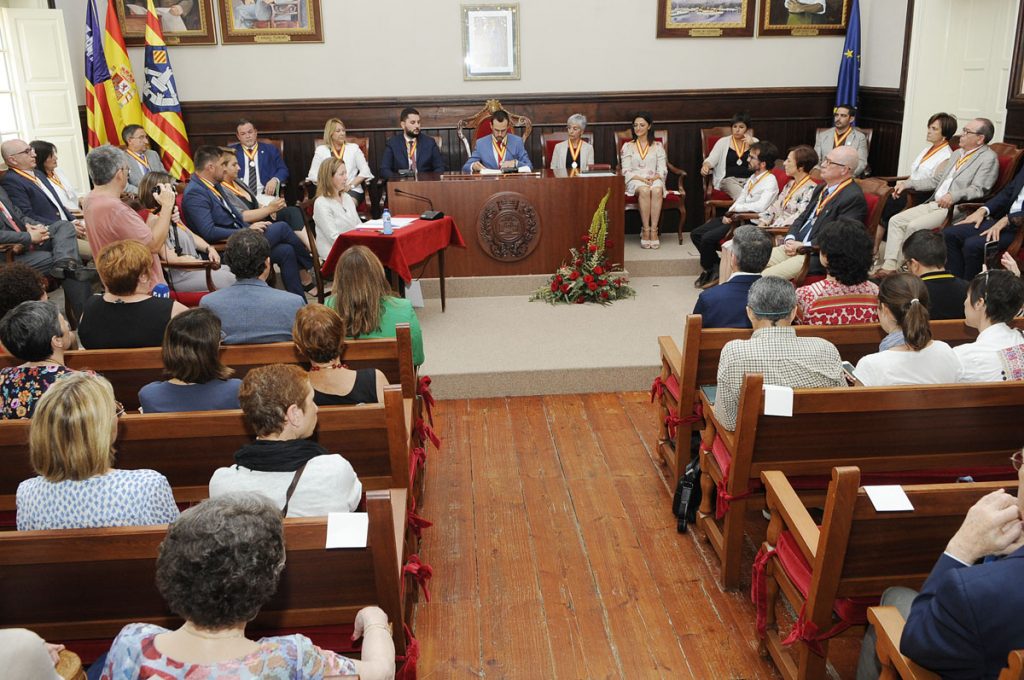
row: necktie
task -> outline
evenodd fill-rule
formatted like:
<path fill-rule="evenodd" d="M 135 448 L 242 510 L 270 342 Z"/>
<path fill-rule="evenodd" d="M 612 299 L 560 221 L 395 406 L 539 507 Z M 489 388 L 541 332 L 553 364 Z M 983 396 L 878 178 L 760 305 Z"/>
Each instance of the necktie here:
<path fill-rule="evenodd" d="M 21 232 L 22 230 L 4 203 L 0 200 L 0 211 L 3 215 L 6 220 L 15 231 Z"/>
<path fill-rule="evenodd" d="M 247 182 L 247 186 L 254 195 L 257 193 L 257 170 L 254 162 L 251 158 L 248 163 Z"/>

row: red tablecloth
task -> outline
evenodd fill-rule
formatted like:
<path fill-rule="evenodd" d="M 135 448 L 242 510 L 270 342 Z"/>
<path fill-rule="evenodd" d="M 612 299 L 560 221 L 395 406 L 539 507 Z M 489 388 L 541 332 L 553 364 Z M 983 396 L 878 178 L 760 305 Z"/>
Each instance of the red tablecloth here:
<path fill-rule="evenodd" d="M 393 235 L 383 235 L 379 230 L 367 229 L 355 229 L 340 235 L 336 240 L 321 269 L 322 276 L 333 276 L 338 258 L 348 248 L 355 245 L 364 245 L 375 253 L 384 265 L 392 270 L 408 284 L 412 281 L 411 265 L 422 262 L 435 253 L 451 245 L 465 248 L 465 242 L 453 219 L 448 216 L 432 221 L 418 219 L 405 227 L 394 230 Z"/>

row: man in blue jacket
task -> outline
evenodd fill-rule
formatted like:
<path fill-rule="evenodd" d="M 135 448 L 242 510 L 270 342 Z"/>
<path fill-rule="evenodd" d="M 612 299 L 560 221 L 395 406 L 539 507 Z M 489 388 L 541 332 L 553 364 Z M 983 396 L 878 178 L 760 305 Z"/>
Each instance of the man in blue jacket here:
<path fill-rule="evenodd" d="M 36 167 L 36 153 L 29 144 L 19 139 L 5 141 L 0 148 L 0 152 L 9 169 L 0 180 L 0 184 L 6 191 L 11 200 L 28 219 L 41 224 L 50 224 L 60 220 L 74 221 L 74 217 L 67 211 L 58 197 L 56 191 L 45 174 Z"/>
<path fill-rule="evenodd" d="M 521 168 L 532 169 L 532 164 L 526 151 L 522 138 L 509 133 L 510 121 L 508 113 L 500 109 L 491 116 L 491 135 L 478 139 L 472 153 L 463 168 L 464 173 L 479 172 L 484 169 L 498 170 L 508 168 Z"/>
<path fill-rule="evenodd" d="M 380 174 L 385 180 L 394 176 L 401 170 L 408 170 L 412 161 L 417 173 L 430 172 L 444 172 L 446 168 L 444 160 L 435 140 L 428 135 L 421 135 L 421 120 L 419 112 L 414 108 L 409 107 L 402 110 L 400 122 L 402 134 L 394 135 L 387 140 L 380 167 Z"/>
<path fill-rule="evenodd" d="M 772 243 L 770 236 L 763 229 L 750 225 L 738 227 L 733 234 L 731 247 L 723 250 L 723 256 L 733 258 L 733 273 L 727 282 L 703 291 L 698 298 L 693 313 L 702 315 L 702 328 L 751 328 L 751 323 L 746 311 L 748 292 L 753 283 L 758 280 L 771 255 Z"/>
<path fill-rule="evenodd" d="M 236 130 L 237 144 L 232 144 L 240 167 L 239 180 L 246 184 L 254 194 L 279 195 L 289 176 L 289 172 L 277 147 L 272 144 L 258 141 L 258 131 L 250 121 L 243 119 L 237 123 Z"/>
<path fill-rule="evenodd" d="M 1006 249 L 1014 239 L 1020 227 L 1018 222 L 1024 218 L 1024 168 L 998 194 L 961 222 L 946 228 L 942 232 L 947 248 L 947 269 L 957 277 L 970 280 L 982 270 L 985 243 L 998 240 L 1000 250 Z"/>

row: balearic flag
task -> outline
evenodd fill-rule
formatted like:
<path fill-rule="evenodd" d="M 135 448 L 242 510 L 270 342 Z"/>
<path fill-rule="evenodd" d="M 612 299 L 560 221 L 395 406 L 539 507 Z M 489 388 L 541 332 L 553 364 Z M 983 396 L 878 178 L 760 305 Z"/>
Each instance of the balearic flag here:
<path fill-rule="evenodd" d="M 118 132 L 111 108 L 113 93 L 110 73 L 105 59 L 100 28 L 94 0 L 88 0 L 85 34 L 85 86 L 87 115 L 88 141 L 89 148 L 94 148 L 107 143 L 119 144 Z"/>
<path fill-rule="evenodd" d="M 847 104 L 857 107 L 861 61 L 860 38 L 860 20 L 858 0 L 852 0 L 843 53 L 840 63 L 836 99 L 836 106 Z"/>
<path fill-rule="evenodd" d="M 105 26 L 104 51 L 112 85 L 112 91 L 115 99 L 110 102 L 118 137 L 108 142 L 116 145 L 121 143 L 119 137 L 124 126 L 131 124 L 142 124 L 142 113 L 136 83 L 119 24 L 114 1 L 108 2 Z"/>
<path fill-rule="evenodd" d="M 180 180 L 186 180 L 193 169 L 190 147 L 181 112 L 177 89 L 162 32 L 161 25 L 152 0 L 147 0 L 148 6 L 145 57 L 145 80 L 143 95 L 144 128 L 151 139 L 160 147 L 162 160 L 169 173 Z"/>

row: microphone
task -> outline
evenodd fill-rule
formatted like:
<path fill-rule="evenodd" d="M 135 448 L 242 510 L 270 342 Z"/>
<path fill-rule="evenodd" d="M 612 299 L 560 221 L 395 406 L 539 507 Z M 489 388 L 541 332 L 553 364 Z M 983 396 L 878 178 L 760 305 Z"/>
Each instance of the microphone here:
<path fill-rule="evenodd" d="M 404 196 L 423 202 L 427 203 L 429 209 L 423 212 L 420 216 L 421 219 L 426 220 L 437 220 L 444 217 L 444 213 L 433 209 L 433 204 L 430 198 L 409 192 L 403 190 L 399 188 L 395 188 L 394 190 L 396 194 Z"/>

